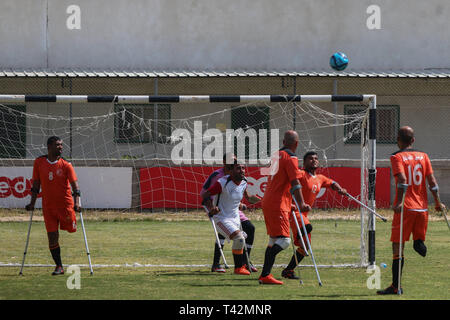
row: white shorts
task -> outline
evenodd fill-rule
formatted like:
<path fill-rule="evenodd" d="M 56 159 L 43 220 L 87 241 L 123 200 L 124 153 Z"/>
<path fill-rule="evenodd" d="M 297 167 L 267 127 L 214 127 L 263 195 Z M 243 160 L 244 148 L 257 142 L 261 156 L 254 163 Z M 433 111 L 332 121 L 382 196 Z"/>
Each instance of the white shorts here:
<path fill-rule="evenodd" d="M 230 240 L 230 235 L 234 233 L 236 231 L 240 230 L 240 220 L 232 219 L 218 219 L 213 221 L 215 222 L 217 229 L 217 231 L 229 240 Z"/>

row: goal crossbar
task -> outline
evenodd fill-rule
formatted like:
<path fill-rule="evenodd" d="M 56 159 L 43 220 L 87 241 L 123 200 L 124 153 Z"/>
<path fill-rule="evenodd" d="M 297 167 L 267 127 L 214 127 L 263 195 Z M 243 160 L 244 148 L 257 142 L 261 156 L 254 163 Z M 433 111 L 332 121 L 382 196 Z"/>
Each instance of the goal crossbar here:
<path fill-rule="evenodd" d="M 119 103 L 123 104 L 170 103 L 239 103 L 262 102 L 270 103 L 287 102 L 368 102 L 376 96 L 371 94 L 359 95 L 33 95 L 23 95 L 5 94 L 0 96 L 0 103 L 14 103 L 37 102 L 60 103 Z"/>

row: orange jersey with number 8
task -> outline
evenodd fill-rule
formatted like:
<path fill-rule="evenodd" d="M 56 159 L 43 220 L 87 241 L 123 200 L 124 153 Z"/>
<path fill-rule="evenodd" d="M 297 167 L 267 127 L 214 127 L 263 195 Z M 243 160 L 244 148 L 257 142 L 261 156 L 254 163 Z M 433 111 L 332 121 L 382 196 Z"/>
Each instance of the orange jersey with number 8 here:
<path fill-rule="evenodd" d="M 34 162 L 33 173 L 33 180 L 40 181 L 42 192 L 42 203 L 43 209 L 52 209 L 73 207 L 74 205 L 71 191 L 70 182 L 76 181 L 77 177 L 71 164 L 62 158 L 60 158 L 54 162 L 49 162 L 46 156 L 38 157 Z"/>
<path fill-rule="evenodd" d="M 428 204 L 426 182 L 426 177 L 433 173 L 431 163 L 427 154 L 426 153 L 411 149 L 405 149 L 392 154 L 390 158 L 392 170 L 397 186 L 398 180 L 397 174 L 402 173 L 405 175 L 408 186 L 405 198 L 404 207 L 410 209 L 417 209 L 424 210 L 428 208 Z M 394 206 L 397 205 L 397 187 L 396 192 Z"/>

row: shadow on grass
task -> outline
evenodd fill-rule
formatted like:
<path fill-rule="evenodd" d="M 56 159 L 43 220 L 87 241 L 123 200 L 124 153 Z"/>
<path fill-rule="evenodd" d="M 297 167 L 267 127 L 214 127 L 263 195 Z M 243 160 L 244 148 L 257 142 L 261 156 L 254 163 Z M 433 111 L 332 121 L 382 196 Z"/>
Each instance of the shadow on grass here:
<path fill-rule="evenodd" d="M 248 286 L 253 284 L 258 285 L 257 278 L 256 276 L 252 277 L 250 276 L 246 277 L 244 276 L 239 277 L 239 276 L 234 277 L 233 273 L 223 274 L 219 274 L 208 271 L 175 272 L 171 271 L 158 271 L 156 276 L 170 278 L 175 277 L 189 277 L 206 276 L 213 282 L 207 283 L 185 283 L 184 285 L 195 287 L 222 287 L 226 286 L 230 287 L 237 286 Z"/>
<path fill-rule="evenodd" d="M 189 276 L 219 276 L 220 278 L 220 274 L 208 271 L 195 271 L 177 272 L 176 272 L 168 270 L 166 271 L 160 271 L 156 272 L 156 276 L 170 277 Z"/>
<path fill-rule="evenodd" d="M 361 299 L 365 299 L 362 297 L 373 297 L 377 295 L 369 294 L 325 294 L 321 295 L 317 294 L 316 295 L 308 294 L 296 294 L 296 296 L 304 297 L 309 299 L 318 298 L 336 298 L 341 299 L 349 297 L 353 297 L 358 298 L 356 297 L 361 297 Z"/>
<path fill-rule="evenodd" d="M 232 284 L 229 283 L 225 284 L 191 284 L 187 286 L 192 287 L 206 287 L 210 288 L 215 287 L 221 288 L 226 287 L 245 287 L 247 288 L 252 285 L 246 284 Z M 258 285 L 256 282 L 255 285 Z"/>

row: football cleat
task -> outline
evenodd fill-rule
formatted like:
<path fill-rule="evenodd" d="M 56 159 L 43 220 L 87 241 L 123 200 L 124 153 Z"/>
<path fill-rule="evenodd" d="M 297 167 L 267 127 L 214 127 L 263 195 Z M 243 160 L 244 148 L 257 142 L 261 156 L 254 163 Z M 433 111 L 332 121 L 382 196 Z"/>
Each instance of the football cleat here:
<path fill-rule="evenodd" d="M 284 283 L 283 282 L 278 280 L 274 278 L 272 274 L 270 274 L 264 277 L 260 276 L 258 280 L 260 284 L 276 284 L 280 285 Z"/>
<path fill-rule="evenodd" d="M 248 267 L 247 265 L 247 270 L 249 266 L 250 267 L 250 271 L 254 273 L 258 271 L 258 269 L 251 263 L 250 262 Z"/>
<path fill-rule="evenodd" d="M 398 289 L 391 284 L 390 286 L 383 290 L 378 290 L 377 293 L 379 295 L 385 295 L 394 294 L 398 294 Z M 404 289 L 400 288 L 400 294 L 403 294 L 403 290 Z"/>
<path fill-rule="evenodd" d="M 283 278 L 292 279 L 298 280 L 300 278 L 295 274 L 294 270 L 284 269 L 281 274 L 281 275 Z"/>
<path fill-rule="evenodd" d="M 64 270 L 62 266 L 56 266 L 55 270 L 52 273 L 52 275 L 62 275 L 64 274 Z"/>
<path fill-rule="evenodd" d="M 226 270 L 220 265 L 213 265 L 211 269 L 211 272 L 224 273 L 226 273 Z"/>
<path fill-rule="evenodd" d="M 235 268 L 234 270 L 234 274 L 245 275 L 250 275 L 250 273 L 247 269 L 246 266 L 241 266 L 243 267 Z"/>

